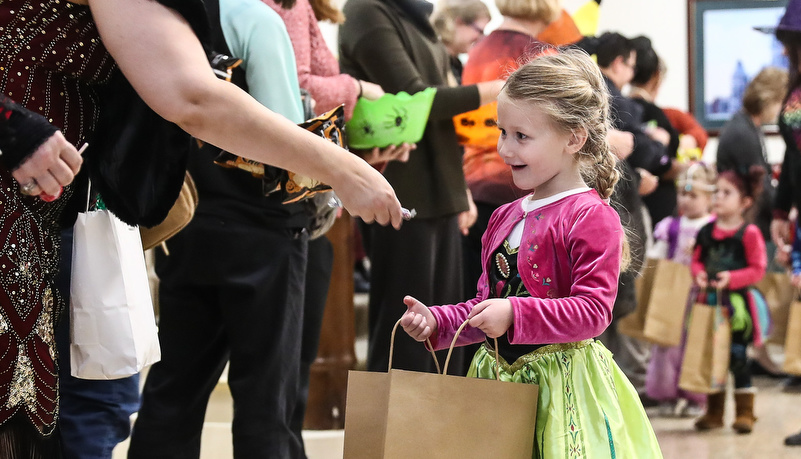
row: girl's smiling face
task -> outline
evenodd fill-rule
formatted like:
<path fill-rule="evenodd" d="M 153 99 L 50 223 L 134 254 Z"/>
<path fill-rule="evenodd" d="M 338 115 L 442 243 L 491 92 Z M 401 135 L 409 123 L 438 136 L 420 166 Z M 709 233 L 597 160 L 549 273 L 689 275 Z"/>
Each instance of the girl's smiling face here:
<path fill-rule="evenodd" d="M 512 100 L 503 91 L 498 97 L 498 127 L 501 131 L 498 143 L 498 152 L 504 162 L 511 167 L 513 179 L 516 186 L 525 190 L 536 190 L 537 198 L 544 198 L 574 188 L 578 179 L 581 186 L 579 165 L 574 155 L 583 145 L 586 137 L 558 129 L 542 109 L 535 104 L 523 101 Z"/>

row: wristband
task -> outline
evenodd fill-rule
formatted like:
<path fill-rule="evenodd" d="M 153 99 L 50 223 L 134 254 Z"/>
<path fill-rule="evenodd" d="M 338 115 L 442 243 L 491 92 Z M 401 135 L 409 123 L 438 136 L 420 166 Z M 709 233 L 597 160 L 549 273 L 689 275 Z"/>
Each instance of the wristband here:
<path fill-rule="evenodd" d="M 55 133 L 58 129 L 48 122 L 46 118 L 19 105 L 4 96 L 0 96 L 0 159 L 7 168 L 12 170 L 18 166 L 40 146 Z"/>

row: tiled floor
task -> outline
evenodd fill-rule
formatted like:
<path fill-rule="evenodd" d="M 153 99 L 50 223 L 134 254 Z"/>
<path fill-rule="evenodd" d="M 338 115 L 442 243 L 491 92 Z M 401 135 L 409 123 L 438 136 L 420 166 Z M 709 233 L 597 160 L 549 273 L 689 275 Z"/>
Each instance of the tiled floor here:
<path fill-rule="evenodd" d="M 780 459 L 801 458 L 801 447 L 785 447 L 782 440 L 785 436 L 801 430 L 801 393 L 787 393 L 782 390 L 782 381 L 765 378 L 755 378 L 759 390 L 756 400 L 756 413 L 759 418 L 752 435 L 738 435 L 728 427 L 716 431 L 700 433 L 693 430 L 692 419 L 652 417 L 652 423 L 660 442 L 665 459 Z M 232 457 L 230 443 L 230 424 L 216 419 L 225 417 L 230 405 L 224 390 L 214 396 L 208 414 L 215 420 L 207 422 L 203 437 L 203 448 L 202 459 L 227 459 Z M 343 432 L 339 431 L 304 432 L 308 451 L 309 459 L 341 459 Z M 730 424 L 733 417 L 733 403 L 731 399 L 727 405 L 726 424 Z M 126 444 L 121 444 L 115 451 L 114 459 L 124 459 Z"/>
<path fill-rule="evenodd" d="M 740 458 L 757 459 L 770 459 L 801 458 L 801 447 L 785 447 L 783 443 L 784 436 L 801 431 L 801 392 L 789 393 L 783 391 L 782 380 L 760 377 L 754 379 L 758 389 L 755 404 L 755 411 L 758 418 L 754 431 L 748 435 L 738 435 L 728 427 L 710 432 L 696 432 L 693 428 L 693 421 L 686 419 L 652 417 L 652 424 L 657 434 L 665 459 L 736 459 Z M 733 401 L 729 400 L 726 409 L 725 423 L 731 425 L 734 410 Z"/>

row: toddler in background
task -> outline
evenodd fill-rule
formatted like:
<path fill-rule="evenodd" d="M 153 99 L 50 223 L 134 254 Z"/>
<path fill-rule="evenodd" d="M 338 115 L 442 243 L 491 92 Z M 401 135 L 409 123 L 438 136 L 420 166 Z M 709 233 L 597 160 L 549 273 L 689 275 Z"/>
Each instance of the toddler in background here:
<path fill-rule="evenodd" d="M 662 456 L 655 436 L 636 392 L 603 345 L 595 339 L 611 322 L 625 244 L 625 234 L 617 214 L 607 202 L 620 175 L 606 139 L 609 122 L 609 93 L 598 67 L 583 51 L 571 50 L 532 59 L 511 75 L 498 98 L 499 156 L 510 166 L 515 186 L 534 193 L 497 208 L 482 239 L 482 268 L 477 297 L 461 304 L 428 307 L 410 296 L 404 299 L 407 309 L 400 322 L 409 335 L 420 342 L 430 337 L 434 349 L 448 348 L 458 328 L 467 320 L 468 324 L 457 340 L 457 346 L 483 342 L 473 359 L 468 376 L 494 380 L 496 364 L 500 367 L 500 380 L 539 385 L 537 420 L 532 459 L 558 459 L 580 457 L 611 459 L 618 457 L 658 459 Z M 486 338 L 498 338 L 498 350 L 486 342 Z"/>
<path fill-rule="evenodd" d="M 649 258 L 670 260 L 690 266 L 698 231 L 713 219 L 710 213 L 715 187 L 716 175 L 713 168 L 702 163 L 695 163 L 677 180 L 679 217 L 667 217 L 657 224 L 654 233 L 655 244 L 648 252 Z M 702 415 L 706 398 L 705 394 L 687 392 L 679 388 L 678 384 L 685 346 L 684 339 L 683 335 L 681 345 L 670 347 L 658 345 L 653 346 L 646 376 L 646 392 L 648 396 L 660 402 L 659 414 L 695 417 Z M 689 298 L 678 300 L 692 303 L 699 290 L 694 289 Z"/>
<path fill-rule="evenodd" d="M 739 433 L 750 433 L 756 419 L 754 415 L 754 390 L 746 352 L 748 344 L 761 346 L 769 330 L 769 315 L 766 303 L 760 292 L 752 286 L 764 277 L 766 269 L 766 253 L 765 242 L 757 225 L 746 223 L 743 215 L 754 203 L 760 191 L 765 170 L 760 166 L 752 166 L 747 174 L 734 169 L 720 172 L 713 207 L 716 217 L 715 221 L 701 228 L 696 239 L 691 269 L 696 284 L 702 291 L 698 298 L 699 302 L 714 305 L 719 303 L 729 311 L 731 334 L 730 370 L 734 378 L 734 393 L 736 409 L 736 418 L 732 427 Z M 706 413 L 694 423 L 698 430 L 722 428 L 726 390 L 708 395 Z"/>

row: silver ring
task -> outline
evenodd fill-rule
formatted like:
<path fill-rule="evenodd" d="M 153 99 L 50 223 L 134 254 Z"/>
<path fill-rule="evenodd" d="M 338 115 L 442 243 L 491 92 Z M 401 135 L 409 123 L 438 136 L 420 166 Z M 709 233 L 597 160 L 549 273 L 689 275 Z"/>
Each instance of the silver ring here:
<path fill-rule="evenodd" d="M 20 190 L 23 195 L 27 195 L 30 196 L 34 195 L 34 191 L 38 186 L 38 184 L 35 179 L 32 179 L 32 181 L 24 185 L 20 185 Z"/>

